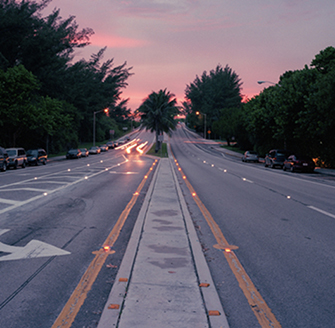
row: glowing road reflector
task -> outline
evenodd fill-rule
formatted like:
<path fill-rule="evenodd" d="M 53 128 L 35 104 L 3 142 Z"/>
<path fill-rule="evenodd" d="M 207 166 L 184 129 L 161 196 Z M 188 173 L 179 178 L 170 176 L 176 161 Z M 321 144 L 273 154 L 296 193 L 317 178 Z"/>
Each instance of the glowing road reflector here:
<path fill-rule="evenodd" d="M 46 192 L 42 195 L 47 196 L 49 194 Z"/>
<path fill-rule="evenodd" d="M 105 168 L 105 171 L 108 171 L 108 168 Z"/>
<path fill-rule="evenodd" d="M 195 197 L 196 195 L 195 191 L 194 193 L 193 191 L 192 196 Z"/>
<path fill-rule="evenodd" d="M 148 175 L 144 176 L 145 179 L 149 178 L 146 176 Z"/>
<path fill-rule="evenodd" d="M 211 167 L 214 167 L 214 164 L 212 164 Z"/>
<path fill-rule="evenodd" d="M 110 246 L 109 245 L 105 245 L 104 247 L 103 245 L 103 250 L 106 252 L 110 251 Z"/>
<path fill-rule="evenodd" d="M 35 177 L 34 180 L 37 180 L 37 177 Z"/>
<path fill-rule="evenodd" d="M 71 170 L 72 169 L 68 169 L 69 173 Z"/>
<path fill-rule="evenodd" d="M 227 171 L 225 168 L 224 172 L 226 173 Z"/>
<path fill-rule="evenodd" d="M 85 175 L 85 179 L 88 179 L 87 175 L 86 177 Z"/>
<path fill-rule="evenodd" d="M 287 199 L 291 199 L 291 196 L 287 196 Z"/>
<path fill-rule="evenodd" d="M 235 245 L 224 245 L 216 244 L 212 246 L 214 247 L 214 248 L 226 251 L 227 250 L 229 252 L 233 251 L 231 250 L 235 250 L 239 249 L 239 247 Z"/>
<path fill-rule="evenodd" d="M 186 176 L 183 176 L 184 181 L 186 178 Z"/>
<path fill-rule="evenodd" d="M 181 171 L 181 168 L 178 168 L 179 171 Z"/>
<path fill-rule="evenodd" d="M 139 192 L 135 192 L 134 194 L 135 196 L 139 195 Z"/>
<path fill-rule="evenodd" d="M 90 165 L 91 164 L 87 164 L 88 168 Z"/>
<path fill-rule="evenodd" d="M 220 316 L 221 314 L 219 311 L 215 310 L 210 310 L 209 312 L 208 310 L 208 315 L 211 316 Z"/>
<path fill-rule="evenodd" d="M 120 305 L 118 304 L 110 304 L 108 307 L 108 309 L 119 309 L 120 307 Z"/>
<path fill-rule="evenodd" d="M 103 163 L 103 160 L 101 160 L 100 163 Z"/>

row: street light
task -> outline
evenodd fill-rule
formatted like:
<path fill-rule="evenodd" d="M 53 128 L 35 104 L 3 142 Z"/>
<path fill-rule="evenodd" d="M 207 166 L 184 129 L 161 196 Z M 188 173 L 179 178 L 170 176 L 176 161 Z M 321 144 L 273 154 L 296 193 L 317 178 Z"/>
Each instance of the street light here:
<path fill-rule="evenodd" d="M 269 83 L 275 85 L 276 85 L 276 83 L 269 81 L 257 81 L 258 84 Z"/>
<path fill-rule="evenodd" d="M 198 111 L 197 110 L 196 115 L 202 114 L 203 115 L 205 119 L 204 120 L 204 138 L 207 139 L 206 124 L 206 117 L 207 115 L 203 113 L 201 113 Z"/>
<path fill-rule="evenodd" d="M 96 114 L 101 112 L 104 111 L 106 113 L 108 113 L 109 109 L 108 108 L 104 108 L 106 109 L 103 109 L 99 111 L 93 112 L 93 146 L 95 146 L 95 132 L 96 118 Z"/>

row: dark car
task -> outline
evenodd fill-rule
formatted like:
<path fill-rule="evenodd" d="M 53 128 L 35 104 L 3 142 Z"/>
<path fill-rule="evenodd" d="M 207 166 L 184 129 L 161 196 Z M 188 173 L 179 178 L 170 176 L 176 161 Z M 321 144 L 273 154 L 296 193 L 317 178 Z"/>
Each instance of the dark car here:
<path fill-rule="evenodd" d="M 292 154 L 292 152 L 288 150 L 279 149 L 275 149 L 270 151 L 269 152 L 265 157 L 265 167 L 271 166 L 269 167 L 273 168 L 277 166 L 279 166 L 281 169 L 283 166 L 283 164 L 286 159 Z"/>
<path fill-rule="evenodd" d="M 20 166 L 24 169 L 27 163 L 27 159 L 25 150 L 22 148 L 7 148 L 6 151 L 8 155 L 8 157 L 7 168 L 12 167 L 16 170 L 18 166 Z"/>
<path fill-rule="evenodd" d="M 114 149 L 115 147 L 115 145 L 114 141 L 110 141 L 105 144 L 107 145 L 109 149 Z"/>
<path fill-rule="evenodd" d="M 99 147 L 101 150 L 101 152 L 105 152 L 108 151 L 108 146 L 105 144 L 101 145 L 99 145 Z"/>
<path fill-rule="evenodd" d="M 80 149 L 81 153 L 81 157 L 88 157 L 89 156 L 89 152 L 86 148 L 82 148 Z"/>
<path fill-rule="evenodd" d="M 291 155 L 284 161 L 283 165 L 283 169 L 284 171 L 289 170 L 292 172 L 298 171 L 305 172 L 313 172 L 315 168 L 315 164 L 312 158 L 307 156 L 301 155 Z"/>
<path fill-rule="evenodd" d="M 0 170 L 2 171 L 6 171 L 8 164 L 8 155 L 5 149 L 1 147 L 0 148 Z"/>
<path fill-rule="evenodd" d="M 81 149 L 71 149 L 67 152 L 66 157 L 68 159 L 76 159 L 80 158 L 82 154 L 80 150 Z"/>
<path fill-rule="evenodd" d="M 89 154 L 99 154 L 101 153 L 101 149 L 100 148 L 96 146 L 92 146 L 89 150 Z"/>
<path fill-rule="evenodd" d="M 252 151 L 246 151 L 242 157 L 242 161 L 244 162 L 248 162 L 249 160 L 249 162 L 254 161 L 252 162 L 257 162 L 259 161 L 259 157 L 257 153 L 258 152 Z"/>
<path fill-rule="evenodd" d="M 31 149 L 27 151 L 27 161 L 29 165 L 36 165 L 36 166 L 41 163 L 41 164 L 46 165 L 47 161 L 47 154 L 45 150 L 43 149 Z"/>

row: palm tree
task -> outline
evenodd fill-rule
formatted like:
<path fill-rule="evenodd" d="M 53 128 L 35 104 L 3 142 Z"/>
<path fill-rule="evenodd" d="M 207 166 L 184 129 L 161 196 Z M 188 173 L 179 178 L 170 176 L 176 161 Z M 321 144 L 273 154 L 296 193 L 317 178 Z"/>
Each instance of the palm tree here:
<path fill-rule="evenodd" d="M 174 94 L 172 94 L 165 89 L 158 92 L 152 92 L 143 102 L 138 111 L 141 113 L 141 118 L 142 128 L 146 128 L 146 130 L 150 130 L 152 132 L 156 131 L 156 145 L 155 152 L 158 152 L 161 146 L 161 142 L 158 137 L 164 132 L 169 133 L 176 129 L 177 121 L 175 117 L 179 112 L 179 107 L 176 105 L 177 101 Z"/>

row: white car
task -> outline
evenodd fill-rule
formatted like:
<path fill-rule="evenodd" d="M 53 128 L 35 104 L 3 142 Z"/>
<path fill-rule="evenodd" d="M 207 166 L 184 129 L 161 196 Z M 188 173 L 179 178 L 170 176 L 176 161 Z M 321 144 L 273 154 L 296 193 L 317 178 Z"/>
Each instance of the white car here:
<path fill-rule="evenodd" d="M 258 154 L 254 151 L 246 151 L 242 157 L 242 161 L 245 162 L 249 162 L 247 161 L 251 162 L 251 161 L 255 162 L 259 162 L 259 158 Z"/>
<path fill-rule="evenodd" d="M 25 150 L 22 148 L 7 148 L 6 151 L 8 155 L 8 157 L 7 168 L 12 167 L 16 170 L 18 166 L 20 166 L 24 169 L 27 163 L 27 158 Z"/>

